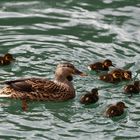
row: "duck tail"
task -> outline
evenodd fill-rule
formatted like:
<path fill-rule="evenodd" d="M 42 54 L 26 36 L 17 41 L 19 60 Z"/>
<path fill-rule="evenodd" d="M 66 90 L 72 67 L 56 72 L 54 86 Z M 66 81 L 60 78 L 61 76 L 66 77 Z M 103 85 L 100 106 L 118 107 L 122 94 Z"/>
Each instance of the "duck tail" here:
<path fill-rule="evenodd" d="M 10 93 L 9 95 L 4 94 L 0 94 L 0 98 L 7 98 L 11 97 Z"/>
<path fill-rule="evenodd" d="M 0 98 L 10 98 L 11 96 L 11 94 L 6 94 L 3 89 L 0 89 Z"/>

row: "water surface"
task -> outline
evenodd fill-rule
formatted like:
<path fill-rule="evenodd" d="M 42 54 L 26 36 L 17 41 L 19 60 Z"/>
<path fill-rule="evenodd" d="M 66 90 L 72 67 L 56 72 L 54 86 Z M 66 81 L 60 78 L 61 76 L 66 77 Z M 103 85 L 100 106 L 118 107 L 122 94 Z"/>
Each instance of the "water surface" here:
<path fill-rule="evenodd" d="M 74 83 L 77 95 L 75 99 L 65 102 L 60 103 L 40 102 L 33 102 L 29 103 L 29 109 L 27 112 L 23 112 L 21 108 L 21 102 L 19 101 L 7 99 L 0 99 L 0 139 L 11 140 L 16 139 L 47 140 L 92 140 L 123 140 L 130 139 L 140 140 L 140 102 L 139 104 L 140 96 L 135 94 L 132 99 L 121 93 L 126 82 L 121 83 L 115 86 L 98 80 L 98 76 L 94 73 L 90 73 L 87 69 L 88 64 L 100 60 L 108 58 L 112 60 L 116 65 L 118 67 L 128 69 L 133 72 L 133 78 L 140 70 L 140 48 L 140 23 L 140 2 L 137 0 L 76 0 L 65 0 L 61 1 L 49 0 L 51 1 L 39 0 L 34 1 L 30 0 L 19 1 L 17 0 L 12 1 L 8 0 L 0 1 L 0 54 L 11 53 L 16 57 L 16 62 L 8 66 L 0 67 L 0 81 L 25 77 L 42 77 L 53 78 L 56 65 L 61 62 L 68 61 L 72 63 L 81 70 L 89 73 L 89 76 L 83 78 L 79 77 L 74 77 Z M 111 103 L 114 103 L 121 100 L 125 102 L 129 108 L 126 111 L 124 115 L 116 119 L 111 119 L 104 117 L 103 113 L 107 105 Z M 86 90 L 90 90 L 94 87 L 105 87 L 110 87 L 108 88 L 103 88 L 99 92 L 100 97 L 99 102 L 94 105 L 85 106 L 80 104 L 79 101 L 80 96 L 84 94 Z M 136 79 L 140 79 L 139 74 Z"/>

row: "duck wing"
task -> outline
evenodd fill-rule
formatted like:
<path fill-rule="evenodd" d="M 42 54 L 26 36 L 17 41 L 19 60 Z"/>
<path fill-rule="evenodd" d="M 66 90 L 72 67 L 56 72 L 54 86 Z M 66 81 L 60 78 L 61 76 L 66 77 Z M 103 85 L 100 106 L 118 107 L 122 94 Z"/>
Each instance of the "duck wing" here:
<path fill-rule="evenodd" d="M 19 91 L 23 93 L 24 92 L 34 92 L 47 93 L 51 94 L 49 93 L 59 94 L 59 92 L 63 92 L 67 91 L 67 88 L 65 86 L 56 84 L 55 82 L 51 81 L 47 80 L 49 79 L 35 78 L 29 78 L 25 79 L 20 79 L 16 80 L 6 81 L 5 84 L 10 85 L 8 86 L 16 91 Z"/>
<path fill-rule="evenodd" d="M 43 82 L 43 84 L 45 80 L 46 81 L 45 79 L 41 80 L 43 79 L 35 78 L 29 78 L 25 79 L 19 79 L 15 80 L 5 81 L 5 84 L 9 85 L 11 89 L 12 88 L 15 90 L 23 92 L 31 92 L 35 90 L 33 87 L 33 83 L 39 80 L 40 82 L 39 83 Z"/>

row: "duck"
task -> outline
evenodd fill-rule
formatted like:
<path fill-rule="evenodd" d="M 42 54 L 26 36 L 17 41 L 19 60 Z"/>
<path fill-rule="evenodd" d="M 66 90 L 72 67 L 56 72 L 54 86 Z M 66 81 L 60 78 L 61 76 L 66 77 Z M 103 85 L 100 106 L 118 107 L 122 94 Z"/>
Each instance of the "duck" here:
<path fill-rule="evenodd" d="M 114 66 L 111 60 L 109 59 L 107 59 L 102 62 L 97 62 L 89 65 L 88 68 L 89 70 L 100 71 L 109 71 L 109 67 L 111 66 L 115 67 Z"/>
<path fill-rule="evenodd" d="M 28 78 L 23 78 L 14 80 L 6 81 L 3 83 L 7 85 L 1 89 L 0 92 L 0 97 L 19 99 L 23 100 L 25 103 L 25 100 L 42 101 L 66 101 L 75 97 L 75 91 L 74 87 L 72 83 L 73 77 L 73 75 L 87 76 L 88 75 L 78 70 L 73 64 L 69 63 L 61 63 L 57 65 L 55 72 L 55 76 L 54 80 L 49 80 L 45 78 L 38 78 L 34 77 Z"/>
<path fill-rule="evenodd" d="M 124 113 L 124 109 L 127 108 L 127 107 L 124 102 L 120 101 L 115 104 L 110 105 L 106 110 L 105 114 L 106 116 L 111 118 L 116 116 L 120 116 Z"/>
<path fill-rule="evenodd" d="M 0 56 L 0 65 L 8 65 L 14 60 L 16 59 L 11 55 L 13 54 L 7 53 L 3 56 Z"/>
<path fill-rule="evenodd" d="M 138 94 L 140 91 L 140 81 L 134 81 L 134 83 L 133 84 L 129 84 L 124 87 L 124 93 L 127 94 L 131 94 L 131 96 L 134 92 L 134 94 Z"/>
<path fill-rule="evenodd" d="M 88 92 L 84 95 L 82 95 L 80 99 L 80 103 L 87 105 L 88 104 L 96 103 L 99 99 L 98 93 L 98 89 L 97 88 L 93 88 L 90 92 Z"/>

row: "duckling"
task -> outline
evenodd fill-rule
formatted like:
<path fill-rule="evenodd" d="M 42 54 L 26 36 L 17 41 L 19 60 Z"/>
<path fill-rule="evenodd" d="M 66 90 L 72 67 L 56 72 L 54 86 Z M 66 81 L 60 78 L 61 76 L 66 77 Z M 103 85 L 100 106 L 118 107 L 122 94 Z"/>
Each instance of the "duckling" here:
<path fill-rule="evenodd" d="M 105 82 L 114 83 L 114 79 L 112 75 L 113 74 L 111 74 L 107 73 L 109 74 L 104 74 L 99 76 L 99 79 Z"/>
<path fill-rule="evenodd" d="M 114 66 L 112 63 L 112 61 L 108 59 L 107 59 L 102 62 L 97 62 L 93 64 L 90 64 L 88 67 L 89 70 L 102 71 L 108 71 L 110 66 Z"/>
<path fill-rule="evenodd" d="M 118 102 L 114 105 L 110 105 L 107 109 L 105 113 L 107 117 L 111 117 L 120 116 L 124 113 L 124 108 L 128 108 L 125 106 L 125 103 L 120 101 L 121 102 Z"/>
<path fill-rule="evenodd" d="M 8 85 L 7 86 L 1 89 L 0 92 L 0 97 L 15 98 L 15 99 L 28 100 L 47 101 L 65 101 L 71 99 L 75 97 L 75 91 L 74 87 L 72 83 L 72 79 L 73 75 L 87 76 L 85 74 L 77 69 L 76 69 L 74 65 L 70 63 L 61 63 L 63 64 L 58 64 L 56 68 L 54 80 L 50 80 L 41 78 L 32 78 L 20 79 L 8 81 L 7 81 L 4 83 Z"/>
<path fill-rule="evenodd" d="M 132 96 L 132 93 L 136 94 L 140 92 L 140 81 L 134 81 L 134 83 L 132 84 L 126 85 L 124 88 L 124 93 L 127 94 L 131 94 Z"/>
<path fill-rule="evenodd" d="M 6 54 L 2 57 L 1 55 L 0 60 L 0 65 L 8 65 L 12 62 L 11 61 L 15 60 L 11 54 L 8 53 Z"/>
<path fill-rule="evenodd" d="M 98 93 L 98 89 L 97 88 L 93 88 L 91 91 L 91 92 L 86 93 L 85 95 L 81 96 L 80 101 L 82 104 L 87 104 L 85 105 L 97 102 L 99 99 Z"/>
<path fill-rule="evenodd" d="M 124 70 L 123 73 L 123 77 L 122 75 L 123 80 L 131 80 L 132 78 L 132 72 L 128 70 Z"/>

